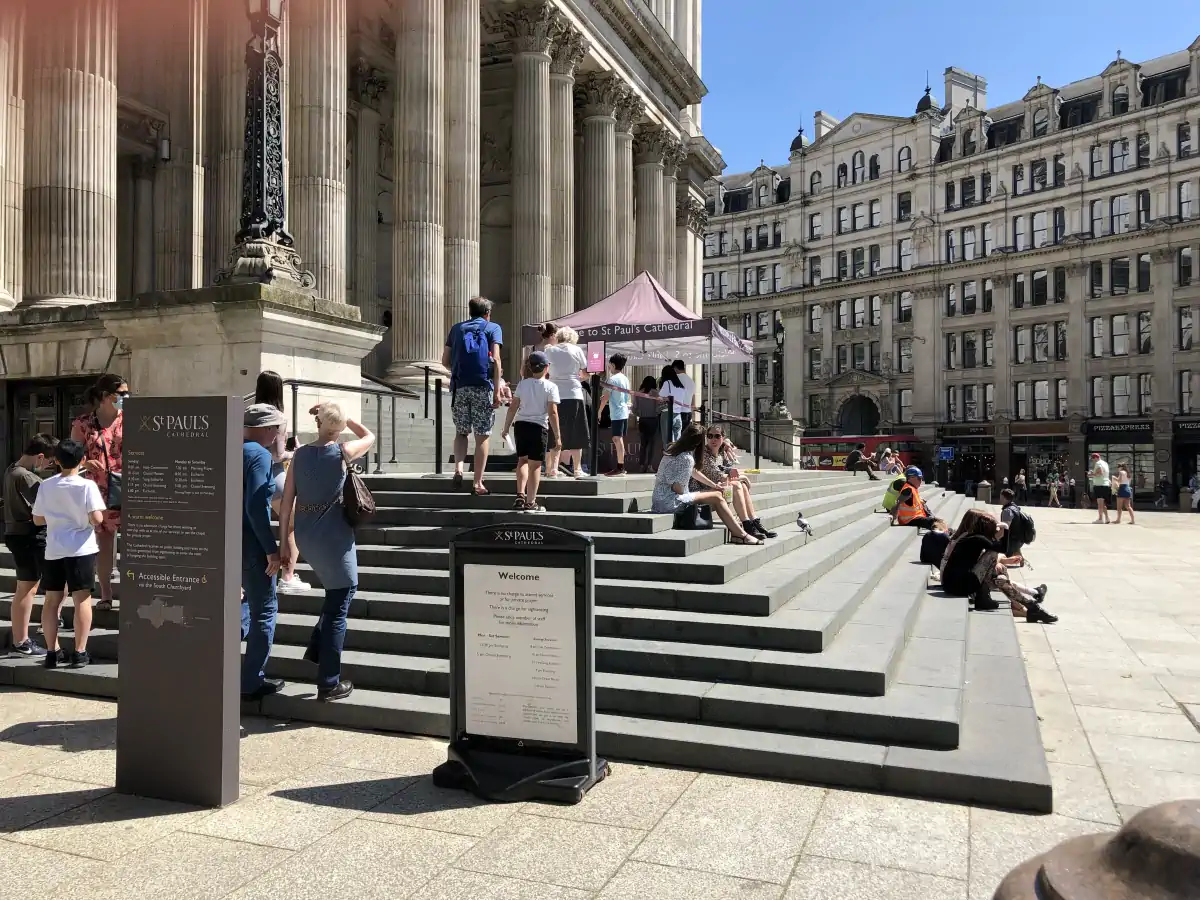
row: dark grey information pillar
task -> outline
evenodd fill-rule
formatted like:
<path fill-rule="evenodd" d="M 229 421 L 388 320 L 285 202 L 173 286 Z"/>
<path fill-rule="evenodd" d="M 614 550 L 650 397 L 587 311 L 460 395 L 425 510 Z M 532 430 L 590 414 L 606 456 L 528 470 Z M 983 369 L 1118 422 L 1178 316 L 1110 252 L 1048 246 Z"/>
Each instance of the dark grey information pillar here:
<path fill-rule="evenodd" d="M 594 685 L 594 551 L 592 539 L 563 529 L 531 522 L 480 527 L 461 533 L 450 544 L 451 584 L 451 728 L 447 762 L 436 768 L 432 776 L 436 785 L 466 789 L 494 801 L 546 800 L 576 804 L 609 771 L 606 762 L 596 756 Z"/>
<path fill-rule="evenodd" d="M 241 464 L 243 401 L 237 397 L 129 398 L 124 414 L 119 687 L 116 788 L 119 792 L 208 806 L 227 805 L 238 798 L 240 626 Z"/>

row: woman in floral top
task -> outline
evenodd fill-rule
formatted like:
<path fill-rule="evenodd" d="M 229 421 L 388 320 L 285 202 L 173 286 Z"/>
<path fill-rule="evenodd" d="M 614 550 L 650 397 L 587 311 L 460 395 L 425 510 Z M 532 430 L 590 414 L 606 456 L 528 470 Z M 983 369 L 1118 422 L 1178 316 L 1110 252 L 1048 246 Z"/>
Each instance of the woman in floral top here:
<path fill-rule="evenodd" d="M 707 428 L 704 448 L 700 451 L 698 471 L 723 489 L 728 485 L 732 491 L 732 505 L 747 533 L 765 538 L 776 538 L 778 533 L 764 528 L 753 506 L 748 483 L 735 469 L 736 457 L 732 452 L 732 445 L 726 448 L 727 439 L 719 426 L 711 425 Z M 692 490 L 702 490 L 693 473 Z"/>
<path fill-rule="evenodd" d="M 123 429 L 122 404 L 130 392 L 125 379 L 118 375 L 109 373 L 101 376 L 87 394 L 92 406 L 92 411 L 76 418 L 72 424 L 71 439 L 80 442 L 86 449 L 81 473 L 96 483 L 106 504 L 110 503 L 109 475 L 122 473 Z M 105 509 L 104 521 L 95 529 L 99 548 L 97 568 L 101 599 L 96 605 L 96 609 L 111 609 L 113 599 L 112 580 L 115 558 L 115 543 L 121 520 L 120 509 Z"/>

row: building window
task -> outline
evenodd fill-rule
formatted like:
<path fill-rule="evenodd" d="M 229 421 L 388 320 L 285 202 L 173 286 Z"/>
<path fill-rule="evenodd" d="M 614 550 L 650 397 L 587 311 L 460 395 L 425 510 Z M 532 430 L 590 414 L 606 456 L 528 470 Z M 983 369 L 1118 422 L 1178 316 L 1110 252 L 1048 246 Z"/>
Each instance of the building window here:
<path fill-rule="evenodd" d="M 753 317 L 749 312 L 742 315 L 742 337 L 746 340 L 751 340 L 754 336 Z"/>
<path fill-rule="evenodd" d="M 1100 144 L 1092 146 L 1090 157 L 1090 178 L 1096 178 L 1103 174 L 1103 150 Z"/>
<path fill-rule="evenodd" d="M 984 329 L 982 333 L 982 364 L 985 368 L 994 366 L 994 331 L 991 329 Z"/>
<path fill-rule="evenodd" d="M 1091 228 L 1090 233 L 1093 238 L 1103 237 L 1104 207 L 1103 201 L 1099 200 L 1092 200 L 1090 207 L 1090 216 Z"/>
<path fill-rule="evenodd" d="M 973 205 L 976 201 L 976 183 L 974 177 L 967 177 L 962 179 L 961 184 L 961 202 L 964 207 Z"/>
<path fill-rule="evenodd" d="M 1149 254 L 1140 254 L 1137 258 L 1137 280 L 1136 289 L 1140 292 L 1147 292 L 1151 290 L 1151 258 Z"/>
<path fill-rule="evenodd" d="M 757 226 L 757 236 L 756 245 L 758 250 L 762 250 L 768 247 L 770 242 L 769 237 L 769 230 L 767 224 Z"/>
<path fill-rule="evenodd" d="M 912 199 L 911 192 L 902 192 L 897 195 L 897 221 L 907 221 L 911 218 L 912 210 Z"/>
<path fill-rule="evenodd" d="M 869 223 L 870 227 L 878 227 L 881 223 L 881 200 L 877 199 L 872 199 L 869 205 Z"/>
<path fill-rule="evenodd" d="M 719 235 L 719 255 L 724 256 L 729 252 L 729 231 L 721 231 Z"/>
<path fill-rule="evenodd" d="M 772 273 L 773 289 L 776 293 L 782 290 L 782 265 L 776 262 L 772 267 Z"/>
<path fill-rule="evenodd" d="M 956 193 L 956 187 L 955 182 L 951 181 L 946 183 L 944 187 L 945 195 L 945 205 L 947 209 L 951 209 L 955 207 Z"/>
<path fill-rule="evenodd" d="M 809 277 L 809 285 L 815 287 L 821 285 L 821 257 L 817 256 L 809 257 L 808 263 Z"/>
<path fill-rule="evenodd" d="M 990 383 L 984 386 L 984 421 L 991 421 L 995 415 L 995 389 L 994 385 Z"/>
<path fill-rule="evenodd" d="M 878 326 L 882 324 L 882 299 L 879 295 L 875 295 L 870 298 L 870 317 L 869 324 L 873 326 Z"/>
<path fill-rule="evenodd" d="M 809 231 L 810 239 L 816 239 L 821 237 L 822 233 L 821 213 L 814 213 L 809 216 Z"/>
<path fill-rule="evenodd" d="M 974 128 L 969 127 L 964 130 L 962 141 L 962 156 L 968 156 L 973 155 L 976 151 L 976 133 Z"/>
<path fill-rule="evenodd" d="M 1029 330 L 1028 326 L 1018 326 L 1014 328 L 1014 362 L 1017 364 L 1023 364 L 1029 362 Z"/>
<path fill-rule="evenodd" d="M 1026 277 L 1024 273 L 1019 273 L 1015 275 L 1013 283 L 1013 307 L 1017 309 L 1023 308 L 1025 304 L 1025 297 Z"/>
<path fill-rule="evenodd" d="M 756 356 L 755 365 L 755 385 L 766 385 L 769 381 L 769 367 L 770 357 L 765 354 L 760 354 Z"/>
<path fill-rule="evenodd" d="M 1190 370 L 1181 370 L 1178 375 L 1179 383 L 1179 414 L 1188 414 L 1193 413 L 1191 393 L 1191 378 L 1192 374 Z"/>
<path fill-rule="evenodd" d="M 1129 351 L 1129 332 L 1128 317 L 1123 314 L 1111 316 L 1111 352 L 1113 356 L 1127 356 Z"/>
<path fill-rule="evenodd" d="M 1039 137 L 1048 134 L 1049 118 L 1049 114 L 1045 108 L 1040 108 L 1034 111 L 1032 123 L 1032 133 L 1033 137 Z"/>
<path fill-rule="evenodd" d="M 1026 226 L 1025 217 L 1017 215 L 1013 217 L 1012 226 L 1012 249 L 1017 250 L 1029 249 L 1026 239 Z"/>
<path fill-rule="evenodd" d="M 1103 292 L 1103 275 L 1104 267 L 1101 261 L 1097 260 L 1090 263 L 1089 268 L 1089 291 L 1090 297 L 1094 299 L 1102 296 Z"/>
<path fill-rule="evenodd" d="M 869 160 L 868 165 L 868 180 L 877 180 L 880 176 L 880 164 L 878 155 L 872 155 Z"/>
<path fill-rule="evenodd" d="M 991 312 L 993 308 L 993 296 L 994 288 L 992 278 L 985 278 L 983 281 L 982 310 L 984 313 Z"/>
<path fill-rule="evenodd" d="M 1103 321 L 1102 317 L 1091 317 L 1090 322 L 1091 346 L 1091 355 L 1094 359 L 1103 357 L 1104 341 Z"/>
<path fill-rule="evenodd" d="M 1032 247 L 1037 248 L 1044 247 L 1047 243 L 1048 232 L 1047 223 L 1047 215 L 1044 211 L 1035 213 L 1032 215 L 1033 224 L 1032 233 Z"/>
<path fill-rule="evenodd" d="M 743 248 L 746 253 L 755 250 L 754 235 L 753 228 L 747 227 L 744 230 Z"/>
<path fill-rule="evenodd" d="M 868 271 L 870 275 L 875 275 L 879 273 L 881 269 L 881 261 L 880 248 L 878 244 L 873 244 L 868 246 Z"/>
<path fill-rule="evenodd" d="M 991 223 L 983 223 L 981 227 L 981 238 L 982 242 L 981 249 L 981 256 L 986 257 L 992 252 L 993 248 L 992 227 Z"/>
<path fill-rule="evenodd" d="M 962 288 L 962 313 L 965 315 L 975 314 L 977 310 L 977 281 L 968 281 L 963 283 Z"/>
<path fill-rule="evenodd" d="M 810 395 L 808 399 L 808 418 L 807 422 L 810 427 L 816 427 L 823 421 L 822 398 L 817 395 Z"/>
<path fill-rule="evenodd" d="M 1190 285 L 1192 281 L 1192 251 L 1191 247 L 1183 247 L 1178 250 L 1177 257 L 1177 268 L 1178 282 L 1180 286 Z"/>
<path fill-rule="evenodd" d="M 910 171 L 912 167 L 912 154 L 911 150 L 908 146 L 904 146 L 899 149 L 897 157 L 897 168 L 900 173 L 904 173 Z"/>
<path fill-rule="evenodd" d="M 962 229 L 962 256 L 964 260 L 973 260 L 975 257 L 975 230 L 974 226 L 967 226 Z"/>
<path fill-rule="evenodd" d="M 1192 309 L 1189 307 L 1182 307 L 1177 310 L 1178 344 L 1180 350 L 1191 350 L 1193 346 L 1193 322 Z"/>
<path fill-rule="evenodd" d="M 844 280 L 848 277 L 849 272 L 848 259 L 848 255 L 846 251 L 838 251 L 836 257 L 837 271 L 836 276 L 839 281 Z"/>
<path fill-rule="evenodd" d="M 958 420 L 957 398 L 958 392 L 958 387 L 953 385 L 946 388 L 946 422 L 954 422 Z"/>
<path fill-rule="evenodd" d="M 992 178 L 990 172 L 983 172 L 980 177 L 980 193 L 981 199 L 984 203 L 989 200 L 992 194 Z"/>
<path fill-rule="evenodd" d="M 1092 377 L 1089 383 L 1089 406 L 1093 417 L 1103 417 L 1103 379 L 1100 377 Z"/>
<path fill-rule="evenodd" d="M 1137 340 L 1138 352 L 1141 354 L 1150 354 L 1153 348 L 1152 343 L 1152 316 L 1150 311 L 1141 311 L 1137 313 Z"/>
<path fill-rule="evenodd" d="M 818 304 L 813 304 L 808 307 L 808 322 L 810 334 L 819 334 L 822 330 L 822 307 Z"/>
<path fill-rule="evenodd" d="M 858 231 L 863 230 L 866 226 L 866 220 L 865 205 L 862 203 L 855 203 L 852 208 L 852 227 L 853 231 Z"/>
<path fill-rule="evenodd" d="M 717 253 L 717 235 L 714 233 L 706 233 L 704 239 L 704 254 L 705 258 L 709 258 L 714 257 Z"/>
<path fill-rule="evenodd" d="M 1032 278 L 1031 306 L 1043 306 L 1047 304 L 1048 300 L 1048 272 L 1045 270 L 1038 270 L 1033 273 Z"/>
<path fill-rule="evenodd" d="M 945 334 L 945 369 L 952 370 L 956 368 L 957 356 L 957 334 L 953 333 Z"/>
<path fill-rule="evenodd" d="M 1111 260 L 1111 275 L 1110 290 L 1113 295 L 1123 295 L 1128 293 L 1130 281 L 1130 261 L 1128 257 L 1122 257 Z"/>
<path fill-rule="evenodd" d="M 839 207 L 837 210 L 837 234 L 845 234 L 849 229 L 849 211 L 847 207 Z"/>
<path fill-rule="evenodd" d="M 904 291 L 899 294 L 899 300 L 897 306 L 897 321 L 901 323 L 907 323 L 912 321 L 913 301 L 913 293 L 908 291 Z"/>
<path fill-rule="evenodd" d="M 703 279 L 703 285 L 704 297 L 707 302 L 714 298 L 714 273 L 705 273 Z"/>
<path fill-rule="evenodd" d="M 945 286 L 945 317 L 953 317 L 957 315 L 957 285 L 950 284 Z"/>
<path fill-rule="evenodd" d="M 1031 165 L 1031 187 L 1034 192 L 1040 191 L 1046 189 L 1048 180 L 1046 159 L 1042 158 L 1033 161 Z"/>
<path fill-rule="evenodd" d="M 729 383 L 729 372 L 728 374 L 729 365 L 725 364 L 722 364 L 717 367 L 718 371 L 718 385 L 722 387 L 727 387 Z"/>
<path fill-rule="evenodd" d="M 1148 132 L 1141 132 L 1137 134 L 1136 147 L 1136 167 L 1141 168 L 1148 167 L 1150 163 L 1150 138 Z"/>
<path fill-rule="evenodd" d="M 836 175 L 836 182 L 838 189 L 846 186 L 848 178 L 848 171 L 846 163 L 841 163 L 837 166 Z"/>
<path fill-rule="evenodd" d="M 837 347 L 837 374 L 843 373 L 847 370 L 849 362 L 849 351 L 848 346 L 843 344 Z"/>
<path fill-rule="evenodd" d="M 1177 185 L 1177 213 L 1181 219 L 1191 219 L 1193 208 L 1192 193 L 1192 185 L 1190 181 L 1183 181 Z"/>
<path fill-rule="evenodd" d="M 1024 186 L 1025 170 L 1023 164 L 1017 164 L 1012 167 L 1012 176 L 1013 196 L 1018 195 L 1024 191 Z"/>
<path fill-rule="evenodd" d="M 771 332 L 771 317 L 769 312 L 757 312 L 757 322 L 756 337 L 761 339 L 770 336 Z"/>
<path fill-rule="evenodd" d="M 1061 303 L 1066 301 L 1067 291 L 1067 269 L 1061 266 L 1054 269 L 1054 274 L 1053 297 L 1055 303 Z"/>
<path fill-rule="evenodd" d="M 1120 173 L 1126 171 L 1129 167 L 1129 141 L 1123 138 L 1110 142 L 1110 172 L 1114 174 Z"/>
<path fill-rule="evenodd" d="M 978 364 L 978 337 L 977 333 L 973 331 L 963 333 L 962 348 L 963 352 L 962 357 L 962 364 L 964 368 L 975 368 Z"/>
<path fill-rule="evenodd" d="M 758 206 L 761 208 L 768 206 L 769 200 L 769 190 L 766 184 L 762 184 L 758 186 Z"/>
<path fill-rule="evenodd" d="M 744 269 L 743 275 L 743 293 L 747 296 L 755 295 L 755 269 L 751 267 Z"/>
<path fill-rule="evenodd" d="M 1062 154 L 1056 154 L 1053 161 L 1054 169 L 1054 187 L 1061 187 L 1066 185 L 1066 169 L 1065 156 Z"/>
<path fill-rule="evenodd" d="M 1028 383 L 1024 382 L 1017 382 L 1015 385 L 1015 402 L 1016 418 L 1020 420 L 1029 418 L 1028 399 Z"/>
<path fill-rule="evenodd" d="M 858 151 L 853 154 L 852 160 L 853 164 L 853 171 L 852 176 L 854 184 L 862 183 L 865 179 L 865 159 L 863 151 Z"/>
<path fill-rule="evenodd" d="M 1151 220 L 1151 198 L 1149 190 L 1139 190 L 1136 195 L 1137 201 L 1137 227 L 1140 228 L 1147 226 Z"/>
<path fill-rule="evenodd" d="M 955 262 L 957 258 L 956 251 L 956 237 L 953 229 L 946 231 L 945 238 L 946 262 Z"/>
<path fill-rule="evenodd" d="M 912 419 L 912 395 L 913 393 L 911 389 L 903 389 L 898 392 L 898 421 L 903 424 L 911 423 Z M 903 148 L 902 153 L 908 149 Z"/>
<path fill-rule="evenodd" d="M 837 306 L 837 330 L 846 330 L 850 328 L 851 301 L 847 300 L 840 300 Z"/>
<path fill-rule="evenodd" d="M 1033 326 L 1033 362 L 1049 362 L 1049 325 L 1045 323 L 1038 323 Z"/>
<path fill-rule="evenodd" d="M 745 363 L 740 366 L 742 371 L 741 374 L 741 382 L 743 386 L 748 386 L 750 383 L 750 367 L 749 363 Z"/>
<path fill-rule="evenodd" d="M 1110 199 L 1110 234 L 1116 234 L 1123 233 L 1129 230 L 1129 200 L 1128 195 L 1118 195 Z"/>
<path fill-rule="evenodd" d="M 1058 361 L 1064 361 L 1068 358 L 1067 333 L 1067 322 L 1054 322 L 1055 359 Z"/>
<path fill-rule="evenodd" d="M 719 273 L 719 298 L 724 299 L 730 295 L 731 289 L 731 273 L 728 271 L 723 271 Z"/>
<path fill-rule="evenodd" d="M 975 385 L 962 385 L 964 421 L 979 421 L 978 395 L 978 387 Z"/>
<path fill-rule="evenodd" d="M 1179 158 L 1185 158 L 1191 155 L 1191 125 L 1187 122 L 1177 125 L 1177 154 Z"/>
<path fill-rule="evenodd" d="M 1129 96 L 1127 87 L 1123 83 L 1116 86 L 1113 91 L 1111 103 L 1112 115 L 1119 115 L 1127 113 L 1129 108 Z"/>
<path fill-rule="evenodd" d="M 819 170 L 813 172 L 810 177 L 810 194 L 817 194 L 821 192 L 822 188 L 822 175 Z"/>
<path fill-rule="evenodd" d="M 1053 211 L 1053 243 L 1058 244 L 1063 240 L 1066 234 L 1066 215 L 1064 207 L 1056 207 Z"/>
<path fill-rule="evenodd" d="M 867 366 L 866 345 L 862 343 L 856 343 L 852 345 L 853 363 L 853 368 L 857 370 L 866 370 Z"/>
<path fill-rule="evenodd" d="M 820 380 L 822 376 L 822 352 L 820 348 L 811 348 L 808 353 L 809 361 L 809 376 L 811 380 Z"/>
<path fill-rule="evenodd" d="M 1050 415 L 1049 381 L 1045 380 L 1038 380 L 1033 383 L 1034 407 L 1033 413 L 1035 419 L 1048 419 Z"/>
<path fill-rule="evenodd" d="M 898 340 L 896 346 L 897 350 L 896 354 L 898 363 L 898 372 L 904 374 L 912 372 L 912 339 L 905 338 Z"/>
<path fill-rule="evenodd" d="M 852 273 L 854 278 L 858 278 L 865 277 L 866 273 L 865 254 L 864 248 L 860 247 L 852 249 Z"/>
<path fill-rule="evenodd" d="M 1112 416 L 1127 416 L 1131 414 L 1130 399 L 1130 375 L 1117 375 L 1112 378 Z"/>
<path fill-rule="evenodd" d="M 869 367 L 871 372 L 879 373 L 881 369 L 881 361 L 880 342 L 876 341 L 871 341 L 869 345 Z"/>
<path fill-rule="evenodd" d="M 853 320 L 855 328 L 865 327 L 867 323 L 866 300 L 865 296 L 853 299 Z"/>
<path fill-rule="evenodd" d="M 898 243 L 898 252 L 901 271 L 910 271 L 912 267 L 912 240 L 908 238 L 903 238 Z"/>
<path fill-rule="evenodd" d="M 1056 382 L 1056 419 L 1062 419 L 1066 418 L 1068 409 L 1068 383 L 1067 379 L 1058 379 Z"/>

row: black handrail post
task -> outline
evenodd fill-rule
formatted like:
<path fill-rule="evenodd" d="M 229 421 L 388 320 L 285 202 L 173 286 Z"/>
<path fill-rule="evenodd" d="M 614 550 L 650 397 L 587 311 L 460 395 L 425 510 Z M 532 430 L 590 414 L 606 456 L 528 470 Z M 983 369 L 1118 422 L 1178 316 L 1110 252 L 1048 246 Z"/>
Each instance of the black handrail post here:
<path fill-rule="evenodd" d="M 592 403 L 592 413 L 589 424 L 590 437 L 591 439 L 589 457 L 590 475 L 598 476 L 598 465 L 599 453 L 598 444 L 600 389 L 601 378 L 599 374 L 593 374 L 590 387 Z"/>
<path fill-rule="evenodd" d="M 299 385 L 293 381 L 291 385 L 292 395 L 292 435 L 298 439 L 298 403 Z"/>
<path fill-rule="evenodd" d="M 435 434 L 434 438 L 435 458 L 435 474 L 441 475 L 443 471 L 443 455 L 442 451 L 443 427 L 442 380 L 438 377 L 435 381 L 435 403 L 434 418 Z"/>
<path fill-rule="evenodd" d="M 761 444 L 762 440 L 761 431 L 761 412 L 756 409 L 754 420 L 752 426 L 754 429 L 754 443 L 755 469 L 761 468 Z"/>
<path fill-rule="evenodd" d="M 668 398 L 667 410 L 668 414 L 666 424 L 666 434 L 664 437 L 664 448 L 675 441 L 674 434 L 675 400 L 673 395 L 669 395 Z M 666 440 L 670 437 L 670 441 Z"/>
<path fill-rule="evenodd" d="M 429 419 L 429 402 L 430 380 L 430 370 L 427 366 L 422 368 L 424 369 L 424 418 Z"/>
<path fill-rule="evenodd" d="M 396 396 L 393 392 L 391 399 L 390 409 L 391 411 L 391 456 L 390 463 L 395 465 L 396 461 Z"/>
<path fill-rule="evenodd" d="M 382 394 L 378 392 L 375 396 L 377 411 L 377 423 L 375 447 L 376 465 L 374 474 L 382 474 L 381 458 L 382 454 L 381 450 L 380 437 L 382 433 L 382 423 L 383 419 L 382 412 Z"/>

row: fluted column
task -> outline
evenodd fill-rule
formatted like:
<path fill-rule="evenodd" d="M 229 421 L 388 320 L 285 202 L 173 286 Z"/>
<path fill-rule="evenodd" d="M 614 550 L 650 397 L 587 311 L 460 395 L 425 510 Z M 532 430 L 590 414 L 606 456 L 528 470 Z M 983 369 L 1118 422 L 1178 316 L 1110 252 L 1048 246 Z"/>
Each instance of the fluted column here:
<path fill-rule="evenodd" d="M 289 81 L 289 226 L 299 252 L 316 279 L 315 288 L 320 297 L 335 302 L 346 302 L 347 193 L 346 188 L 348 70 L 345 63 L 347 34 L 346 0 L 306 0 L 290 4 Z"/>
<path fill-rule="evenodd" d="M 409 0 L 397 5 L 396 87 L 394 93 L 395 146 L 395 212 L 393 262 L 393 354 L 388 377 L 409 380 L 423 379 L 423 373 L 414 366 L 439 364 L 443 343 L 444 295 L 444 203 L 445 185 L 444 138 L 445 100 L 443 70 L 444 42 L 444 5 L 442 0 Z"/>
<path fill-rule="evenodd" d="M 579 89 L 583 136 L 581 175 L 582 185 L 580 229 L 582 263 L 579 308 L 590 306 L 607 297 L 623 284 L 618 275 L 618 244 L 622 238 L 615 213 L 617 199 L 615 113 L 626 92 L 617 76 L 605 73 L 582 79 Z"/>
<path fill-rule="evenodd" d="M 156 249 L 155 230 L 156 215 L 155 208 L 155 188 L 156 168 L 152 162 L 142 159 L 135 159 L 132 169 L 133 183 L 133 243 L 132 289 L 135 296 L 155 289 L 155 253 Z"/>
<path fill-rule="evenodd" d="M 382 310 L 377 310 L 378 230 L 377 200 L 378 188 L 380 107 L 387 82 L 381 72 L 373 68 L 364 60 L 359 60 L 354 68 L 351 92 L 357 103 L 353 159 L 354 199 L 353 224 L 354 246 L 352 302 L 359 307 L 362 319 L 373 324 L 380 324 Z"/>
<path fill-rule="evenodd" d="M 575 216 L 574 101 L 575 69 L 587 51 L 587 45 L 580 33 L 568 26 L 559 30 L 553 47 L 550 76 L 551 160 L 551 183 L 552 283 L 551 317 L 556 318 L 573 312 L 575 308 Z"/>
<path fill-rule="evenodd" d="M 245 55 L 251 29 L 243 0 L 210 0 L 210 29 L 212 33 L 212 81 L 213 85 L 210 164 L 214 170 L 212 182 L 214 186 L 213 218 L 206 230 L 207 284 L 227 264 L 229 252 L 240 226 L 245 122 L 245 99 L 247 78 Z"/>
<path fill-rule="evenodd" d="M 518 331 L 525 324 L 546 321 L 551 317 L 551 263 L 550 56 L 549 49 L 560 19 L 548 3 L 514 10 L 505 16 L 505 27 L 513 45 L 514 82 L 512 136 L 513 255 L 511 298 L 512 302 L 512 327 Z M 513 371 L 520 358 L 520 342 L 515 335 L 509 341 L 509 372 Z"/>
<path fill-rule="evenodd" d="M 676 191 L 678 168 L 683 159 L 682 145 L 672 137 L 667 143 L 664 155 L 662 217 L 662 259 L 660 280 L 663 286 L 672 297 L 677 297 L 676 272 L 676 229 L 677 207 Z"/>
<path fill-rule="evenodd" d="M 23 80 L 24 20 L 24 3 L 19 0 L 11 0 L 0 7 L 0 312 L 9 309 L 21 300 L 23 276 L 23 223 L 24 121 Z"/>
<path fill-rule="evenodd" d="M 637 274 L 646 271 L 661 282 L 663 278 L 663 188 L 664 156 L 669 138 L 661 128 L 651 127 L 638 130 L 634 140 L 634 160 L 636 183 L 635 222 L 635 269 Z"/>
<path fill-rule="evenodd" d="M 479 294 L 480 272 L 480 22 L 480 0 L 445 0 L 445 59 L 446 146 L 445 225 L 445 304 L 443 322 L 445 327 L 466 319 L 469 300 Z"/>
<path fill-rule="evenodd" d="M 619 288 L 634 278 L 634 249 L 633 130 L 633 123 L 642 113 L 642 105 L 631 92 L 622 97 L 616 111 L 615 144 L 615 214 L 614 218 L 616 231 L 616 282 Z"/>
<path fill-rule="evenodd" d="M 51 305 L 71 305 L 116 299 L 117 90 L 117 0 L 59 0 L 52 14 L 29 16 L 29 120 L 27 124 L 25 208 L 26 248 L 26 302 Z"/>

